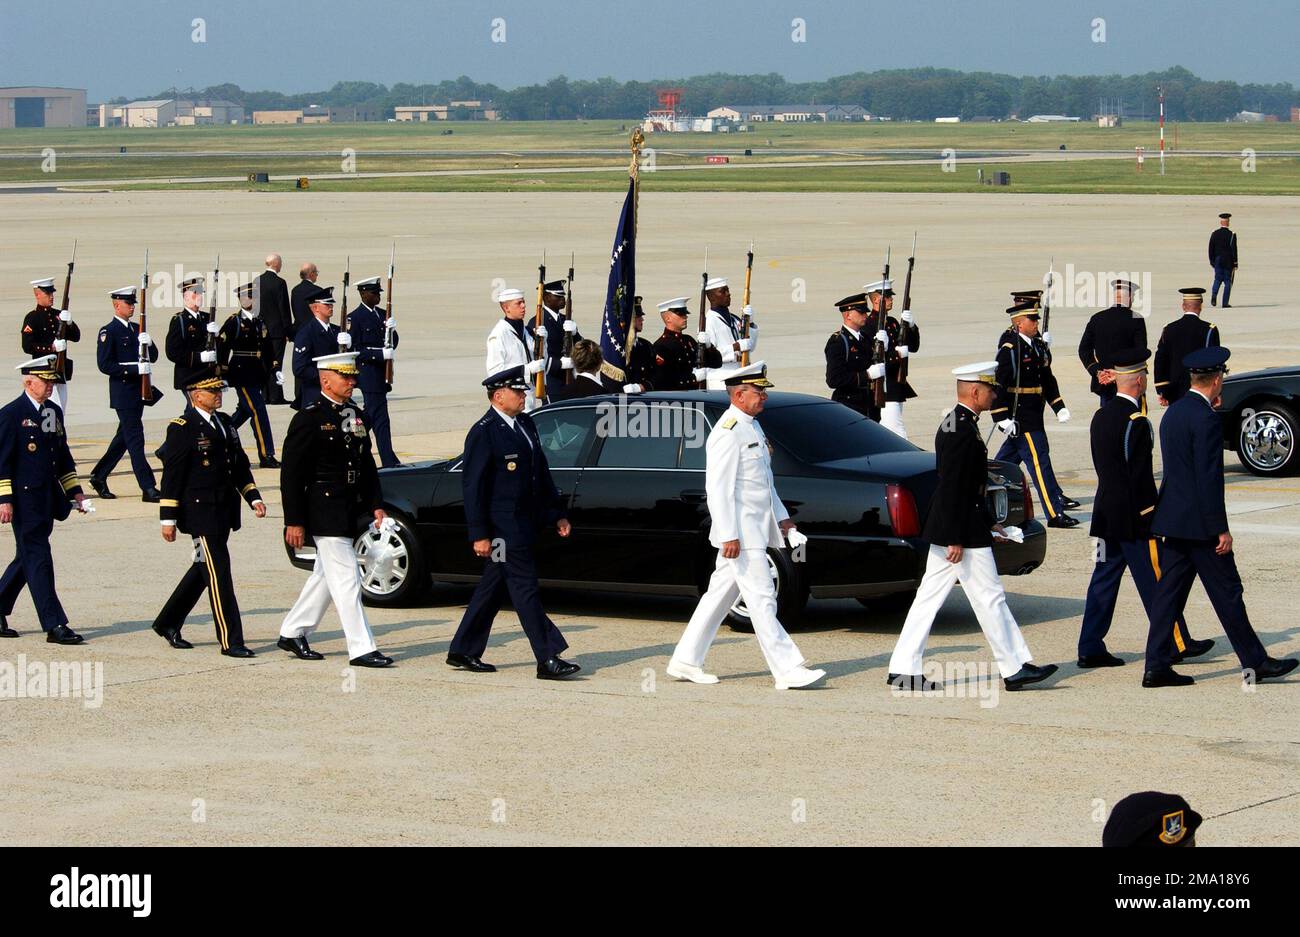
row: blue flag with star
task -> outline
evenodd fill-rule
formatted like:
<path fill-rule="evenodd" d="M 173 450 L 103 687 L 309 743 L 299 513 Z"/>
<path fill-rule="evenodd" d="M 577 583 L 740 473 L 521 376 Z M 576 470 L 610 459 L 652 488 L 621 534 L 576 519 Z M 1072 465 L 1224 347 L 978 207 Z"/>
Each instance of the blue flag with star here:
<path fill-rule="evenodd" d="M 627 366 L 627 348 L 630 343 L 635 294 L 635 182 L 630 178 L 628 192 L 619 219 L 614 238 L 601 333 L 600 345 L 604 362 L 623 371 Z"/>

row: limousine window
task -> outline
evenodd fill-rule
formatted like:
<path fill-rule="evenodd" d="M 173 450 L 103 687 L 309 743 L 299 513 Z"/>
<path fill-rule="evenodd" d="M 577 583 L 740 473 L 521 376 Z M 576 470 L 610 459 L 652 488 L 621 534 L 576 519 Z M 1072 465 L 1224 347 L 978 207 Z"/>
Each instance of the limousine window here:
<path fill-rule="evenodd" d="M 577 468 L 593 434 L 596 413 L 590 408 L 566 408 L 549 411 L 543 410 L 532 415 L 546 454 L 550 468 Z"/>
<path fill-rule="evenodd" d="M 834 407 L 810 404 L 772 407 L 763 411 L 758 419 L 767 436 L 776 439 L 802 461 L 814 464 L 887 452 L 914 451 L 918 448 L 894 433 L 846 406 Z"/>

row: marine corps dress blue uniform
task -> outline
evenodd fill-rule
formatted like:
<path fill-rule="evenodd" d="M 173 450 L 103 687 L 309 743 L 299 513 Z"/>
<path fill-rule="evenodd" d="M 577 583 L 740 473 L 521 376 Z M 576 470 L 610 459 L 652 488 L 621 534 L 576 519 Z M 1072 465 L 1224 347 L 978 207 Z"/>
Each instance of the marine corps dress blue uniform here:
<path fill-rule="evenodd" d="M 302 410 L 319 399 L 321 394 L 315 358 L 346 352 L 351 342 L 351 337 L 332 322 L 313 312 L 313 316 L 299 328 L 294 337 L 292 371 L 299 384 L 301 395 L 295 403 L 295 409 Z M 309 297 L 309 305 L 320 305 L 332 310 L 335 303 L 332 286 L 318 289 Z"/>
<path fill-rule="evenodd" d="M 157 346 L 146 335 L 142 344 L 139 326 L 131 319 L 137 300 L 135 287 L 124 287 L 110 293 L 115 314 L 112 320 L 99 330 L 97 344 L 97 368 L 108 377 L 110 406 L 117 416 L 117 429 L 104 454 L 92 469 L 88 482 L 101 498 L 116 499 L 108 486 L 108 479 L 124 453 L 128 454 L 135 479 L 146 502 L 156 503 L 160 497 L 154 472 L 147 459 L 142 418 L 145 406 L 151 406 L 162 398 L 162 392 L 151 383 L 152 396 L 148 404 L 143 401 L 141 390 L 141 373 L 149 374 L 159 355 Z M 146 348 L 147 361 L 142 371 L 141 351 Z"/>
<path fill-rule="evenodd" d="M 65 334 L 63 340 L 64 366 L 55 383 L 55 400 L 66 413 L 67 401 L 67 386 L 73 376 L 74 366 L 73 360 L 66 354 L 66 343 L 79 342 L 81 337 L 79 326 L 72 320 L 71 312 L 58 310 L 53 304 L 53 296 L 56 291 L 52 277 L 30 281 L 35 293 L 39 291 L 45 297 L 37 302 L 49 302 L 44 306 L 38 305 L 25 315 L 20 334 L 22 351 L 32 359 L 59 352 L 59 333 L 60 322 L 64 322 Z"/>
<path fill-rule="evenodd" d="M 1035 486 L 1051 527 L 1077 527 L 1078 521 L 1066 514 L 1066 507 L 1079 505 L 1066 498 L 1055 476 L 1044 421 L 1045 409 L 1050 406 L 1060 422 L 1068 421 L 1070 414 L 1064 403 L 1053 371 L 1051 349 L 1036 333 L 1040 307 L 1034 299 L 1007 308 L 1012 325 L 1002 336 L 997 353 L 997 390 L 991 418 L 1008 435 L 994 458 L 1024 465 Z"/>
<path fill-rule="evenodd" d="M 241 496 L 254 509 L 263 503 L 231 418 L 218 409 L 208 410 L 191 398 L 182 415 L 169 423 L 163 449 L 162 499 L 160 503 L 160 524 L 165 528 L 173 527 L 193 538 L 192 562 L 153 623 L 152 629 L 175 648 L 186 649 L 193 646 L 181 636 L 183 623 L 206 590 L 222 655 L 243 658 L 255 656 L 245 645 L 240 612 L 231 574 L 228 540 L 231 533 L 241 528 Z M 224 383 L 213 366 L 206 376 L 195 374 L 186 392 L 220 393 Z M 210 398 L 217 407 L 221 398 Z"/>
<path fill-rule="evenodd" d="M 493 401 L 486 414 L 470 428 L 465 441 L 462 468 L 462 486 L 469 541 L 477 554 L 486 557 L 484 570 L 451 643 L 447 659 L 448 665 L 476 672 L 491 672 L 496 668 L 482 661 L 495 617 L 507 596 L 515 609 L 536 660 L 538 679 L 561 679 L 580 671 L 578 665 L 558 657 L 569 645 L 544 610 L 540 600 L 534 552 L 541 527 L 554 525 L 564 537 L 569 530 L 563 499 L 552 478 L 541 440 L 531 418 L 523 410 L 528 382 L 524 367 L 516 366 L 488 377 L 483 383 Z M 487 545 L 486 552 L 479 552 L 479 544 Z"/>
<path fill-rule="evenodd" d="M 1103 369 L 1100 362 L 1105 359 L 1114 357 L 1117 352 L 1128 349 L 1148 347 L 1145 318 L 1131 309 L 1133 295 L 1138 285 L 1126 280 L 1118 279 L 1111 283 L 1116 299 L 1115 304 L 1094 314 L 1086 325 L 1078 347 L 1078 357 L 1091 376 L 1090 390 L 1099 397 L 1099 406 L 1116 394 L 1113 384 L 1102 384 L 1098 376 Z"/>
<path fill-rule="evenodd" d="M 1097 539 L 1095 563 L 1087 592 L 1078 649 L 1078 665 L 1083 668 L 1119 666 L 1125 662 L 1107 651 L 1106 643 L 1125 569 L 1129 570 L 1144 609 L 1149 614 L 1161 571 L 1159 541 L 1150 534 L 1158 495 L 1153 475 L 1154 432 L 1151 424 L 1140 408 L 1141 393 L 1134 397 L 1120 391 L 1094 414 L 1090 428 L 1092 460 L 1099 481 L 1094 499 L 1090 535 Z M 1130 349 L 1102 363 L 1118 375 L 1145 375 L 1149 349 Z M 1174 639 L 1179 658 L 1200 656 L 1212 649 L 1214 641 L 1192 639 L 1180 614 L 1174 625 Z"/>
<path fill-rule="evenodd" d="M 1160 430 L 1163 478 L 1151 531 L 1165 540 L 1161 556 L 1163 570 L 1152 605 L 1143 687 L 1179 686 L 1194 683 L 1192 677 L 1171 670 L 1176 657 L 1173 626 L 1182 610 L 1195 578 L 1199 578 L 1243 668 L 1245 678 L 1254 682 L 1283 676 L 1298 665 L 1294 657 L 1280 660 L 1269 657 L 1250 623 L 1243 598 L 1244 588 L 1236 565 L 1226 512 L 1223 461 L 1223 432 L 1221 419 L 1207 394 L 1216 395 L 1222 385 L 1217 375 L 1225 373 L 1229 349 L 1220 347 L 1193 351 L 1182 361 L 1191 372 L 1194 383 L 1201 374 L 1212 380 L 1204 389 L 1195 386 L 1163 415 Z"/>
<path fill-rule="evenodd" d="M 70 501 L 77 501 L 81 511 L 82 491 L 77 479 L 75 464 L 67 443 L 61 408 L 50 399 L 40 403 L 25 391 L 0 410 L 0 506 L 10 506 L 16 554 L 0 578 L 0 637 L 18 637 L 6 622 L 24 585 L 29 591 L 48 644 L 79 644 L 84 639 L 68 627 L 68 618 L 56 594 L 53 560 L 49 543 L 55 521 L 64 521 L 71 513 Z M 58 377 L 53 355 L 20 364 L 22 372 L 53 384 Z"/>
<path fill-rule="evenodd" d="M 358 291 L 362 299 L 348 317 L 348 328 L 351 339 L 351 349 L 357 353 L 358 387 L 361 391 L 368 424 L 372 431 L 382 467 L 395 467 L 401 464 L 392 448 L 391 427 L 387 397 L 392 388 L 385 379 L 386 362 L 393 358 L 399 337 L 392 323 L 387 323 L 378 309 L 368 303 L 367 299 L 377 301 L 382 291 L 378 276 L 358 282 Z M 385 340 L 391 330 L 391 345 Z"/>
<path fill-rule="evenodd" d="M 260 466 L 264 468 L 277 468 L 279 464 L 275 457 L 275 447 L 264 392 L 274 359 L 273 343 L 265 323 L 253 307 L 253 283 L 239 287 L 237 295 L 243 308 L 227 318 L 218 334 L 218 361 L 227 384 L 235 391 L 238 402 L 231 421 L 236 429 L 251 420 Z"/>
<path fill-rule="evenodd" d="M 1184 288 L 1179 290 L 1183 297 L 1183 314 L 1163 328 L 1154 357 L 1154 387 L 1161 401 L 1171 405 L 1186 393 L 1190 385 L 1189 373 L 1182 363 L 1186 355 L 1198 349 L 1219 346 L 1221 342 L 1218 327 L 1200 318 L 1200 310 L 1205 290 L 1201 288 Z"/>

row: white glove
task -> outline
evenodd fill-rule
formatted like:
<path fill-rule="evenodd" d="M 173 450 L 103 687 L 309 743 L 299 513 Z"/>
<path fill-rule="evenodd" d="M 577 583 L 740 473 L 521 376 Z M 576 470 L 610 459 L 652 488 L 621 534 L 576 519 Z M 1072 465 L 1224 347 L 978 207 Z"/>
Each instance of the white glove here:
<path fill-rule="evenodd" d="M 130 363 L 138 368 L 139 374 L 144 375 L 151 374 L 151 363 L 146 361 L 139 361 Z"/>
<path fill-rule="evenodd" d="M 60 339 L 54 339 L 52 343 L 53 352 L 66 352 L 67 344 L 66 340 Z"/>
<path fill-rule="evenodd" d="M 72 320 L 71 310 L 61 310 L 59 314 L 59 320 L 64 323 L 70 323 Z"/>
<path fill-rule="evenodd" d="M 528 362 L 526 366 L 526 374 L 530 375 L 535 375 L 543 370 L 545 366 L 545 362 L 544 359 L 533 359 Z"/>
<path fill-rule="evenodd" d="M 886 367 L 885 363 L 877 363 L 870 366 L 867 370 L 868 377 L 872 380 L 878 380 L 885 377 Z"/>
<path fill-rule="evenodd" d="M 205 363 L 214 363 L 217 359 L 217 352 L 214 350 L 203 350 L 200 355 L 200 360 Z"/>
<path fill-rule="evenodd" d="M 1013 437 L 1017 434 L 1018 428 L 1016 421 L 1009 419 L 1004 419 L 996 424 L 997 428 L 1009 437 Z"/>
<path fill-rule="evenodd" d="M 284 383 L 284 377 L 282 373 L 277 370 L 274 374 L 275 381 L 277 385 L 282 386 Z"/>
<path fill-rule="evenodd" d="M 696 337 L 699 344 L 705 347 L 712 347 L 713 344 L 708 332 L 702 330 Z"/>
<path fill-rule="evenodd" d="M 741 352 L 747 352 L 752 350 L 754 346 L 754 340 L 751 338 L 743 338 L 738 340 L 737 344 Z"/>
<path fill-rule="evenodd" d="M 897 346 L 896 351 L 899 357 L 905 359 L 909 356 L 909 351 L 908 347 L 904 345 L 899 345 L 901 346 Z"/>
<path fill-rule="evenodd" d="M 792 549 L 797 549 L 807 544 L 809 538 L 800 532 L 797 528 L 790 528 L 786 533 L 786 538 L 789 544 Z"/>
<path fill-rule="evenodd" d="M 218 334 L 220 327 L 216 321 L 210 321 L 206 323 L 206 331 L 211 334 Z"/>
<path fill-rule="evenodd" d="M 347 348 L 351 347 L 352 341 L 350 334 L 344 331 L 340 331 L 337 335 L 337 342 L 340 347 Z"/>
<path fill-rule="evenodd" d="M 1070 411 L 1067 408 L 1063 407 L 1057 412 L 1057 418 L 1060 423 L 1064 423 L 1069 421 L 1071 417 Z"/>
<path fill-rule="evenodd" d="M 151 336 L 147 333 L 142 332 L 138 336 L 138 341 L 141 346 L 149 346 L 152 342 Z"/>
<path fill-rule="evenodd" d="M 889 346 L 889 340 L 887 332 L 883 329 L 877 331 L 874 337 L 874 341 L 883 343 L 887 349 Z"/>
<path fill-rule="evenodd" d="M 548 337 L 548 332 L 545 326 L 539 326 L 534 329 L 534 335 L 542 340 L 546 340 Z"/>
<path fill-rule="evenodd" d="M 395 316 L 391 316 L 384 321 L 384 326 L 386 330 L 390 330 L 395 329 Z"/>
<path fill-rule="evenodd" d="M 97 512 L 93 503 L 93 499 L 88 498 L 84 498 L 78 506 L 78 510 L 82 513 L 88 514 Z"/>
<path fill-rule="evenodd" d="M 910 325 L 913 321 L 913 316 L 911 310 L 904 310 L 901 314 L 900 318 L 903 323 Z"/>
<path fill-rule="evenodd" d="M 623 393 L 629 395 L 638 394 L 642 392 L 642 388 L 640 384 L 624 384 L 622 390 Z"/>
<path fill-rule="evenodd" d="M 561 368 L 564 370 L 570 370 L 574 369 L 573 358 L 565 356 L 560 359 Z"/>
<path fill-rule="evenodd" d="M 567 333 L 576 333 L 577 329 L 576 322 L 571 319 L 565 319 L 563 326 L 563 330 Z"/>
<path fill-rule="evenodd" d="M 1049 332 L 1041 332 L 1041 338 L 1045 344 L 1049 346 L 1053 343 Z"/>
<path fill-rule="evenodd" d="M 706 381 L 707 375 L 707 369 L 703 368 L 697 368 L 692 371 L 693 376 L 697 382 L 702 382 Z"/>
<path fill-rule="evenodd" d="M 384 360 L 392 360 L 394 357 L 395 349 L 387 347 L 383 347 L 382 350 L 382 356 Z"/>
<path fill-rule="evenodd" d="M 753 313 L 752 305 L 745 305 L 742 310 L 742 315 L 748 317 L 752 319 Z"/>

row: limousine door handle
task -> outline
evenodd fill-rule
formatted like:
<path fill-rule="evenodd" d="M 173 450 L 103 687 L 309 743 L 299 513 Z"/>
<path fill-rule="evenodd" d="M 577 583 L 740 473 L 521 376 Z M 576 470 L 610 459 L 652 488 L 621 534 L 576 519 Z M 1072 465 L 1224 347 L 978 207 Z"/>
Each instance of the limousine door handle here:
<path fill-rule="evenodd" d="M 682 501 L 688 504 L 701 504 L 707 502 L 707 495 L 706 491 L 698 489 L 688 489 L 680 492 L 680 496 Z"/>

